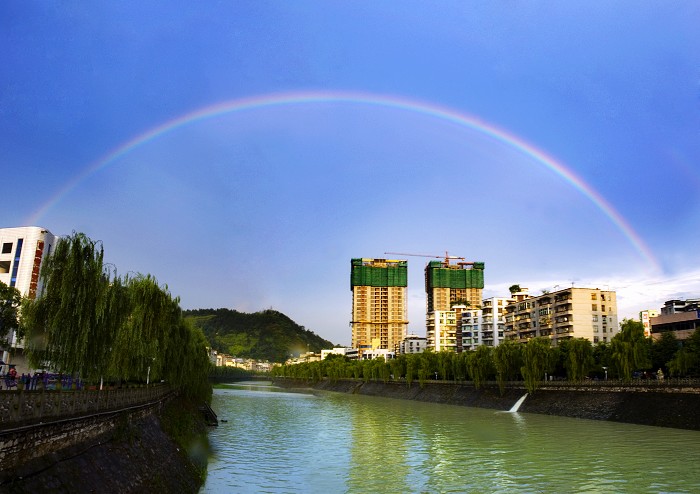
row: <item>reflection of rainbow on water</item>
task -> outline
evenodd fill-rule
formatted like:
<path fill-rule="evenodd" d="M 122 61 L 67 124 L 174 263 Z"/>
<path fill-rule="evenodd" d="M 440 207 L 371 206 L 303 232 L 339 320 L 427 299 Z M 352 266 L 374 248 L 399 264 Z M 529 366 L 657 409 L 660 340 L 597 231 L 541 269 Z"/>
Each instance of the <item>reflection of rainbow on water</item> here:
<path fill-rule="evenodd" d="M 92 164 L 68 182 L 29 218 L 26 224 L 37 224 L 44 215 L 75 187 L 89 176 L 114 162 L 134 149 L 162 135 L 181 127 L 200 121 L 231 113 L 249 111 L 268 107 L 328 103 L 352 104 L 384 107 L 421 114 L 475 130 L 521 152 L 548 168 L 576 188 L 604 213 L 628 240 L 636 250 L 657 272 L 661 272 L 660 265 L 651 251 L 623 217 L 598 193 L 572 171 L 553 158 L 514 135 L 497 128 L 474 117 L 440 106 L 390 96 L 356 92 L 292 92 L 288 93 L 275 93 L 227 101 L 196 110 L 162 124 L 145 132 L 122 144 Z"/>

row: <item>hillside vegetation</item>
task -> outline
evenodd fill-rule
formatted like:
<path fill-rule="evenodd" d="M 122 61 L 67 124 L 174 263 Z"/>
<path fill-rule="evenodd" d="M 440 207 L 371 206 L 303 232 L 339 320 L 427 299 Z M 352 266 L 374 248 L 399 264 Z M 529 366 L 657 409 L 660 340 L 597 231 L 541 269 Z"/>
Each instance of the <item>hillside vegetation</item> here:
<path fill-rule="evenodd" d="M 310 351 L 318 353 L 321 349 L 334 347 L 332 343 L 299 325 L 285 315 L 275 310 L 266 310 L 254 313 L 244 313 L 229 309 L 222 308 L 218 309 L 200 309 L 184 311 L 185 318 L 201 329 L 210 343 L 213 349 L 236 357 L 283 362 L 291 356 Z"/>

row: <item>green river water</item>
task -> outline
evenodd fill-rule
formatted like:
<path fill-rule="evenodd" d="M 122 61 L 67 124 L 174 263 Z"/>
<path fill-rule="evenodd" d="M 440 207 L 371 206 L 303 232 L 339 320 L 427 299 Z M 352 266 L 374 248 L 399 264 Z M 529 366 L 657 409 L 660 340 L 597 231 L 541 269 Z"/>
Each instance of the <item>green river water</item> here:
<path fill-rule="evenodd" d="M 209 432 L 213 451 L 202 493 L 435 493 L 458 492 L 489 493 L 700 493 L 700 432 L 481 409 L 335 393 L 297 392 L 266 386 L 242 384 L 215 390 L 212 406 L 224 422 Z"/>

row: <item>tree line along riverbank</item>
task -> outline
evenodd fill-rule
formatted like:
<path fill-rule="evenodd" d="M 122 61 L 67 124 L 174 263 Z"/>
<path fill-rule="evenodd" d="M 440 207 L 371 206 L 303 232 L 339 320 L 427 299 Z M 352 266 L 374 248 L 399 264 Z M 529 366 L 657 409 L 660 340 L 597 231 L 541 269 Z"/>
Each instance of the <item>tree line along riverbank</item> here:
<path fill-rule="evenodd" d="M 655 386 L 626 386 L 621 384 L 614 386 L 579 385 L 559 383 L 554 386 L 544 386 L 526 397 L 517 412 L 551 415 L 574 418 L 609 421 L 692 430 L 700 430 L 700 386 L 691 387 Z M 422 384 L 414 383 L 409 385 L 405 382 L 349 379 L 308 381 L 304 379 L 286 378 L 273 378 L 274 385 L 291 389 L 309 389 L 424 402 L 509 411 L 527 392 L 523 384 L 509 384 L 502 393 L 497 383 L 491 382 L 476 388 L 473 384 L 429 381 Z"/>
<path fill-rule="evenodd" d="M 625 319 L 621 325 L 621 330 L 610 342 L 593 344 L 585 338 L 562 339 L 555 347 L 548 337 L 531 338 L 525 345 L 508 339 L 493 347 L 483 345 L 474 350 L 457 353 L 450 351 L 427 351 L 414 354 L 402 354 L 388 361 L 381 357 L 371 360 L 351 360 L 344 355 L 330 354 L 324 360 L 276 367 L 270 373 L 276 377 L 291 377 L 315 380 L 326 378 L 333 380 L 347 378 L 381 380 L 385 382 L 402 379 L 410 385 L 414 380 L 421 384 L 430 380 L 457 381 L 471 380 L 477 388 L 484 382 L 492 380 L 497 382 L 502 392 L 506 382 L 523 381 L 525 388 L 532 393 L 549 377 L 576 383 L 587 379 L 596 380 L 619 379 L 628 383 L 636 376 L 661 380 L 669 376 L 679 378 L 700 376 L 700 332 L 696 332 L 686 342 L 678 342 L 671 333 L 665 333 L 659 341 L 646 337 L 641 322 Z"/>

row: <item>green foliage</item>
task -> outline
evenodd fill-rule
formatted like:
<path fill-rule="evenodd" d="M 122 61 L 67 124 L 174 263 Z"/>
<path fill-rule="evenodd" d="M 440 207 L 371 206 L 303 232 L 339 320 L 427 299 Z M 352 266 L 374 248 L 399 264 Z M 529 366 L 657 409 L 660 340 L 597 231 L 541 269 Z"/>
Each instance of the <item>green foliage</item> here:
<path fill-rule="evenodd" d="M 87 380 L 166 380 L 186 397 L 202 401 L 211 397 L 211 387 L 206 378 L 210 364 L 207 352 L 207 342 L 202 332 L 183 320 L 178 299 L 172 298 L 166 287 L 161 287 L 151 275 L 140 275 L 123 280 L 105 266 L 102 246 L 79 232 L 58 241 L 52 256 L 47 259 L 41 273 L 44 289 L 42 296 L 34 300 L 25 300 L 22 307 L 22 325 L 26 338 L 26 350 L 34 367 L 49 366 L 53 369 L 68 374 L 78 375 Z"/>
<path fill-rule="evenodd" d="M 209 376 L 215 378 L 247 378 L 252 376 L 254 374 L 250 371 L 239 367 L 231 366 L 210 366 Z"/>
<path fill-rule="evenodd" d="M 604 342 L 601 342 L 593 346 L 594 370 L 599 378 L 603 378 L 605 374 L 605 368 L 607 368 L 609 377 L 617 376 L 616 370 L 613 365 L 611 345 Z"/>
<path fill-rule="evenodd" d="M 184 316 L 203 331 L 212 348 L 220 352 L 244 358 L 251 358 L 281 363 L 286 361 L 293 354 L 298 354 L 310 351 L 319 353 L 321 349 L 331 348 L 335 345 L 294 322 L 284 314 L 273 310 L 267 310 L 251 314 L 228 309 L 199 309 L 184 312 Z"/>
<path fill-rule="evenodd" d="M 651 364 L 648 354 L 648 344 L 644 336 L 644 329 L 641 322 L 629 319 L 624 319 L 621 324 L 621 330 L 611 341 L 612 362 L 618 373 L 621 379 L 627 382 L 631 380 L 633 370 L 648 369 Z"/>
<path fill-rule="evenodd" d="M 493 350 L 492 347 L 481 345 L 474 351 L 468 353 L 467 362 L 468 371 L 476 389 L 480 388 L 484 381 L 493 375 L 495 371 L 492 354 Z"/>
<path fill-rule="evenodd" d="M 457 355 L 456 353 L 449 351 L 441 351 L 436 354 L 436 358 L 439 378 L 443 380 L 448 380 L 452 376 L 453 362 L 456 359 Z"/>
<path fill-rule="evenodd" d="M 674 376 L 700 376 L 700 331 L 696 330 L 686 341 L 684 341 L 682 346 L 667 364 L 670 373 Z"/>
<path fill-rule="evenodd" d="M 687 375 L 695 363 L 697 356 L 685 348 L 681 348 L 667 364 L 671 376 L 678 377 Z"/>
<path fill-rule="evenodd" d="M 545 372 L 550 372 L 555 363 L 553 358 L 554 354 L 552 350 L 551 343 L 547 337 L 531 338 L 524 347 L 523 352 L 523 365 L 521 370 L 525 383 L 526 388 L 529 393 L 534 393 L 544 378 Z"/>
<path fill-rule="evenodd" d="M 493 353 L 493 360 L 496 373 L 496 377 L 501 395 L 505 393 L 505 382 L 517 379 L 520 375 L 520 370 L 522 366 L 522 345 L 512 340 L 505 340 L 495 347 Z"/>
<path fill-rule="evenodd" d="M 6 349 L 10 347 L 12 332 L 20 330 L 18 317 L 22 299 L 20 292 L 15 287 L 11 287 L 0 281 L 0 346 Z M 20 338 L 23 335 L 17 334 Z"/>
<path fill-rule="evenodd" d="M 674 357 L 679 350 L 680 344 L 675 335 L 674 332 L 663 332 L 658 340 L 647 339 L 650 343 L 649 353 L 651 361 L 651 369 L 657 369 L 662 368 L 666 372 L 670 371 L 668 364 Z"/>
<path fill-rule="evenodd" d="M 115 314 L 109 310 L 111 276 L 104 268 L 103 259 L 104 255 L 102 246 L 79 232 L 58 242 L 53 254 L 44 263 L 41 274 L 44 282 L 44 295 L 34 300 L 25 300 L 22 321 L 27 337 L 27 350 L 31 362 L 38 367 L 49 361 L 56 370 L 66 373 L 80 373 L 82 377 L 93 378 L 99 376 L 105 368 L 107 350 L 111 347 L 115 335 L 111 331 L 119 324 L 109 319 Z"/>
<path fill-rule="evenodd" d="M 582 338 L 565 340 L 567 353 L 565 360 L 565 367 L 567 372 L 567 376 L 570 381 L 580 381 L 587 377 L 588 373 L 595 363 L 593 355 L 593 347 L 589 340 Z"/>

